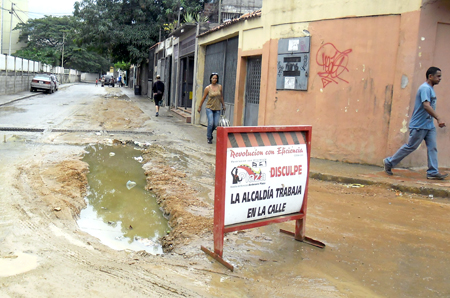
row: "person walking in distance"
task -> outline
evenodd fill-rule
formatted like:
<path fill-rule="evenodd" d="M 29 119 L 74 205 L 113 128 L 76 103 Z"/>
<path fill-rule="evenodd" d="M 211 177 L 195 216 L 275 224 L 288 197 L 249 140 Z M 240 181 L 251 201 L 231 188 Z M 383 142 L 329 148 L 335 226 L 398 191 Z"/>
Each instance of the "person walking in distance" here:
<path fill-rule="evenodd" d="M 152 92 L 153 90 L 153 95 L 155 103 L 156 113 L 156 117 L 160 116 L 159 115 L 159 109 L 162 104 L 162 100 L 164 92 L 165 87 L 163 82 L 160 81 L 160 75 L 157 75 L 156 77 L 156 81 L 153 85 Z"/>
<path fill-rule="evenodd" d="M 438 170 L 438 161 L 436 137 L 436 129 L 434 124 L 433 117 L 437 122 L 439 127 L 442 128 L 446 126 L 444 121 L 440 118 L 436 112 L 436 95 L 433 87 L 441 82 L 441 70 L 436 67 L 430 67 L 426 73 L 427 81 L 420 86 L 416 94 L 415 105 L 409 126 L 410 132 L 408 143 L 402 146 L 393 156 L 385 158 L 383 161 L 385 172 L 389 175 L 393 175 L 392 168 L 396 166 L 401 160 L 417 149 L 424 139 L 427 147 L 428 164 L 427 179 L 444 180 L 449 174 L 441 174 Z"/>
<path fill-rule="evenodd" d="M 215 130 L 219 123 L 221 108 L 220 108 L 221 104 L 224 111 L 226 108 L 224 102 L 222 91 L 222 87 L 219 83 L 218 85 L 219 77 L 217 73 L 212 73 L 210 76 L 210 82 L 211 84 L 206 87 L 204 91 L 204 94 L 197 111 L 200 113 L 203 103 L 208 95 L 208 100 L 206 104 L 206 113 L 208 121 L 207 132 L 207 140 L 208 144 L 212 144 L 213 135 L 212 134 L 214 130 Z"/>
<path fill-rule="evenodd" d="M 98 79 L 96 79 L 95 85 L 97 88 L 98 84 Z"/>

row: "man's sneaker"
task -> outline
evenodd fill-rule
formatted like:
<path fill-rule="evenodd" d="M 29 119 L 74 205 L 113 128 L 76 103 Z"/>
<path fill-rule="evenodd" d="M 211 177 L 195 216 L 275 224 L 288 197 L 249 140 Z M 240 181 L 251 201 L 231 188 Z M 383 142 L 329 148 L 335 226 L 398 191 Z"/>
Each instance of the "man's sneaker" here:
<path fill-rule="evenodd" d="M 208 138 L 207 140 L 208 144 L 212 144 L 212 138 L 210 139 Z"/>
<path fill-rule="evenodd" d="M 158 111 L 157 113 L 156 111 L 156 117 L 160 116 L 159 115 Z"/>
<path fill-rule="evenodd" d="M 386 174 L 391 175 L 393 175 L 392 168 L 387 162 L 386 159 L 383 159 L 384 170 Z"/>
<path fill-rule="evenodd" d="M 444 180 L 448 175 L 449 174 L 444 174 L 436 173 L 438 174 L 431 175 L 427 175 L 427 179 L 436 180 Z"/>

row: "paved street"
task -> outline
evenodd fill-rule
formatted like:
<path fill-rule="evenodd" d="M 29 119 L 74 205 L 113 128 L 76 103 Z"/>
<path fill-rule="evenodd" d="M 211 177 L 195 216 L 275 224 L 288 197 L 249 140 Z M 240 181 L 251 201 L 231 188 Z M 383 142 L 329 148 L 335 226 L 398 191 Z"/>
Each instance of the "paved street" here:
<path fill-rule="evenodd" d="M 0 209 L 0 292 L 6 297 L 44 297 L 53 296 L 76 297 L 82 296 L 103 297 L 128 296 L 137 297 L 393 297 L 445 297 L 450 295 L 449 276 L 450 227 L 448 193 L 450 186 L 448 181 L 426 181 L 423 169 L 394 170 L 394 177 L 387 177 L 381 167 L 312 159 L 311 164 L 306 235 L 327 244 L 323 250 L 297 242 L 288 236 L 279 233 L 280 228 L 293 231 L 295 223 L 289 222 L 225 235 L 224 258 L 236 267 L 232 273 L 199 250 L 200 244 L 212 248 L 213 243 L 212 230 L 215 146 L 206 144 L 206 128 L 185 123 L 180 117 L 163 108 L 158 118 L 154 117 L 154 105 L 147 97 L 135 96 L 129 88 L 103 88 L 81 83 L 65 86 L 53 94 L 32 94 L 25 92 L 12 96 L 0 97 Z M 176 216 L 171 237 L 174 248 L 161 257 L 133 251 L 115 251 L 79 229 L 76 223 L 77 214 L 85 205 L 84 196 L 87 166 L 80 160 L 88 144 L 113 144 L 122 142 L 151 144 L 146 149 L 141 148 L 147 174 L 148 187 L 163 199 L 164 207 Z M 184 212 L 175 208 L 185 202 Z M 43 129 L 39 131 L 29 131 L 25 129 Z"/>

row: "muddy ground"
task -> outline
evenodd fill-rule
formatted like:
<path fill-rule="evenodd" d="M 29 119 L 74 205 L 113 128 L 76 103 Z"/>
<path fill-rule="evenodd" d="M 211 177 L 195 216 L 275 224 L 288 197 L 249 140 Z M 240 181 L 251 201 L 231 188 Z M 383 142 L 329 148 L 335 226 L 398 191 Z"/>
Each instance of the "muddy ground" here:
<path fill-rule="evenodd" d="M 154 107 L 148 100 L 130 97 L 117 88 L 95 89 L 96 95 L 82 99 L 76 113 L 59 121 L 59 128 L 70 128 L 126 131 L 139 131 L 143 133 L 106 133 L 83 132 L 63 133 L 45 132 L 39 135 L 28 133 L 3 133 L 0 148 L 2 154 L 0 198 L 0 297 L 273 297 L 450 297 L 449 274 L 449 206 L 446 201 L 400 193 L 377 186 L 354 187 L 315 180 L 310 181 L 306 235 L 327 243 L 327 247 L 322 250 L 300 243 L 277 231 L 281 228 L 294 230 L 293 222 L 227 234 L 225 240 L 224 257 L 237 268 L 232 273 L 200 251 L 200 245 L 213 248 L 213 199 L 215 147 L 206 144 L 206 128 L 189 125 L 166 111 L 159 118 L 153 117 Z M 120 146 L 128 142 L 141 143 L 148 189 L 156 194 L 160 205 L 169 217 L 172 232 L 161 240 L 166 253 L 162 255 L 151 255 L 143 251 L 115 251 L 79 229 L 76 223 L 79 212 L 85 205 L 88 165 L 82 161 L 85 145 L 98 143 Z M 95 88 L 91 86 L 74 86 L 73 88 Z"/>

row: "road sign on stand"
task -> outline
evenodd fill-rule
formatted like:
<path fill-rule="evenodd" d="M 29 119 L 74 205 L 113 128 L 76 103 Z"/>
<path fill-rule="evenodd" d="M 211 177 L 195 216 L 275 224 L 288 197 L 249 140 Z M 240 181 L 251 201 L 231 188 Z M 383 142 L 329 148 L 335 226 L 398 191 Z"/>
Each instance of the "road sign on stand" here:
<path fill-rule="evenodd" d="M 307 189 L 309 177 L 309 169 L 311 142 L 311 126 L 274 126 L 272 127 L 219 127 L 217 131 L 214 215 L 214 253 L 203 246 L 202 250 L 217 260 L 232 271 L 234 267 L 223 259 L 223 251 L 224 233 L 264 226 L 273 223 L 279 223 L 296 219 L 295 232 L 279 231 L 294 236 L 298 240 L 322 248 L 326 246 L 322 243 L 305 236 L 305 224 L 307 205 Z"/>

